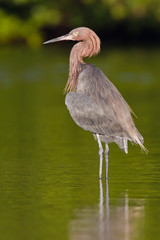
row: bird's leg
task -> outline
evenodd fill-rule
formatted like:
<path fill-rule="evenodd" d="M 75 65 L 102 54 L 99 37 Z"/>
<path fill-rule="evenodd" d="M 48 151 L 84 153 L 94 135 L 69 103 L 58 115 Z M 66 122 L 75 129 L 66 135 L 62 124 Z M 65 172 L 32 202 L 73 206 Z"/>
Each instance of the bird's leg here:
<path fill-rule="evenodd" d="M 109 153 L 109 148 L 107 143 L 105 143 L 105 155 L 106 167 L 105 178 L 108 179 L 108 167 Z"/>
<path fill-rule="evenodd" d="M 102 179 L 102 170 L 103 156 L 103 149 L 100 139 L 99 134 L 96 134 L 99 148 L 99 179 Z"/>

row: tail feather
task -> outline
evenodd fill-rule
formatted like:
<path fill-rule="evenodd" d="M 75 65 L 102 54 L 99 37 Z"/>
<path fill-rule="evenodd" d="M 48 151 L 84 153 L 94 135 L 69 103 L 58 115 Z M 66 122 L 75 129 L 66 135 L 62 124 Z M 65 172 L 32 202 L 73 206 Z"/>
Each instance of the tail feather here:
<path fill-rule="evenodd" d="M 144 147 L 146 146 L 143 145 L 143 137 L 140 135 L 142 138 L 142 140 L 139 139 L 137 135 L 135 136 L 134 137 L 134 141 L 135 143 L 140 145 L 142 152 L 146 153 L 147 155 L 149 153 L 148 149 Z"/>

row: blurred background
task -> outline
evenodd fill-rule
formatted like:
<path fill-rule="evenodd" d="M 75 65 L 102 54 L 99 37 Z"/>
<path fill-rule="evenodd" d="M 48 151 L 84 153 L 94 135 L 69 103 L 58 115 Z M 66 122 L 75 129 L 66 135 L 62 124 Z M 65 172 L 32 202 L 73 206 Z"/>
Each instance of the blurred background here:
<path fill-rule="evenodd" d="M 0 214 L 0 238 L 4 240 L 49 240 L 53 239 L 60 240 L 98 239 L 117 240 L 145 240 L 160 240 L 160 131 L 160 22 L 160 0 L 11 0 L 0 0 Z M 134 119 L 136 126 L 144 138 L 144 145 L 149 151 L 149 155 L 141 154 L 140 147 L 129 144 L 129 154 L 125 154 L 114 144 L 110 144 L 109 169 L 109 180 L 105 183 L 104 179 L 99 184 L 98 177 L 98 148 L 97 143 L 93 138 L 92 134 L 76 126 L 64 104 L 65 98 L 63 91 L 68 78 L 69 62 L 70 51 L 75 42 L 61 42 L 43 46 L 44 41 L 62 35 L 79 26 L 89 27 L 97 33 L 102 41 L 100 55 L 84 60 L 92 63 L 103 71 L 115 85 L 138 117 Z"/>
<path fill-rule="evenodd" d="M 87 26 L 93 29 L 103 37 L 103 40 L 113 41 L 117 44 L 119 41 L 124 42 L 130 41 L 132 44 L 134 41 L 145 44 L 150 42 L 159 43 L 160 37 L 160 4 L 159 0 L 75 0 L 48 0 L 44 1 L 40 0 L 0 0 L 0 42 L 3 44 L 24 43 L 32 47 L 41 46 L 42 41 L 49 35 L 57 35 L 68 31 L 79 26 Z"/>

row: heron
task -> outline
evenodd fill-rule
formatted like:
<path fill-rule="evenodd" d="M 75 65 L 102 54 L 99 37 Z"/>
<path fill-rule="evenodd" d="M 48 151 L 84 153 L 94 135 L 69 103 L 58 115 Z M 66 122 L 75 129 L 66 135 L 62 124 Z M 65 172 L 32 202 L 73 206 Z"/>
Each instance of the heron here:
<path fill-rule="evenodd" d="M 136 128 L 131 115 L 133 112 L 113 83 L 109 80 L 101 70 L 91 64 L 84 62 L 83 58 L 90 57 L 99 53 L 101 41 L 95 32 L 89 28 L 85 27 L 79 27 L 74 29 L 67 34 L 50 40 L 43 43 L 46 44 L 53 43 L 65 40 L 78 41 L 73 47 L 70 54 L 69 65 L 69 75 L 67 83 L 65 87 L 65 93 L 67 93 L 65 100 L 66 105 L 74 122 L 83 129 L 91 132 L 98 143 L 99 149 L 99 178 L 102 179 L 103 146 L 101 142 L 105 142 L 105 150 L 104 152 L 106 165 L 105 174 L 105 178 L 108 179 L 108 166 L 109 150 L 108 143 L 115 142 L 119 147 L 122 150 L 127 154 L 128 152 L 128 141 L 140 145 L 141 149 L 147 153 L 148 150 L 144 147 L 143 143 L 144 141 L 142 136 Z"/>

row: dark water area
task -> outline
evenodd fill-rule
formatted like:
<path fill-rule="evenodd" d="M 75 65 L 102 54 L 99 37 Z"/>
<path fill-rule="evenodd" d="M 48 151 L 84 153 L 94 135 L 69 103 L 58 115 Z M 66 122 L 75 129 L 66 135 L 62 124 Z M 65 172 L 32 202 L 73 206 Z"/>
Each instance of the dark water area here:
<path fill-rule="evenodd" d="M 140 147 L 129 144 L 129 151 L 127 155 L 114 144 L 110 144 L 109 173 L 108 181 L 98 179 L 98 146 L 91 133 L 87 132 L 80 128 L 73 122 L 65 105 L 63 92 L 68 76 L 68 68 L 69 48 L 65 49 L 54 46 L 50 47 L 45 46 L 40 50 L 31 50 L 24 48 L 6 48 L 0 50 L 0 214 L 0 239 L 7 240 L 48 240 L 52 239 L 63 240 L 86 240 L 93 239 L 104 240 L 139 240 L 160 239 L 160 134 L 160 48 L 103 48 L 101 54 L 87 61 L 92 63 L 101 69 L 116 86 L 127 101 L 137 116 L 134 120 L 145 141 L 145 146 L 149 151 L 148 156 L 141 152 Z"/>

